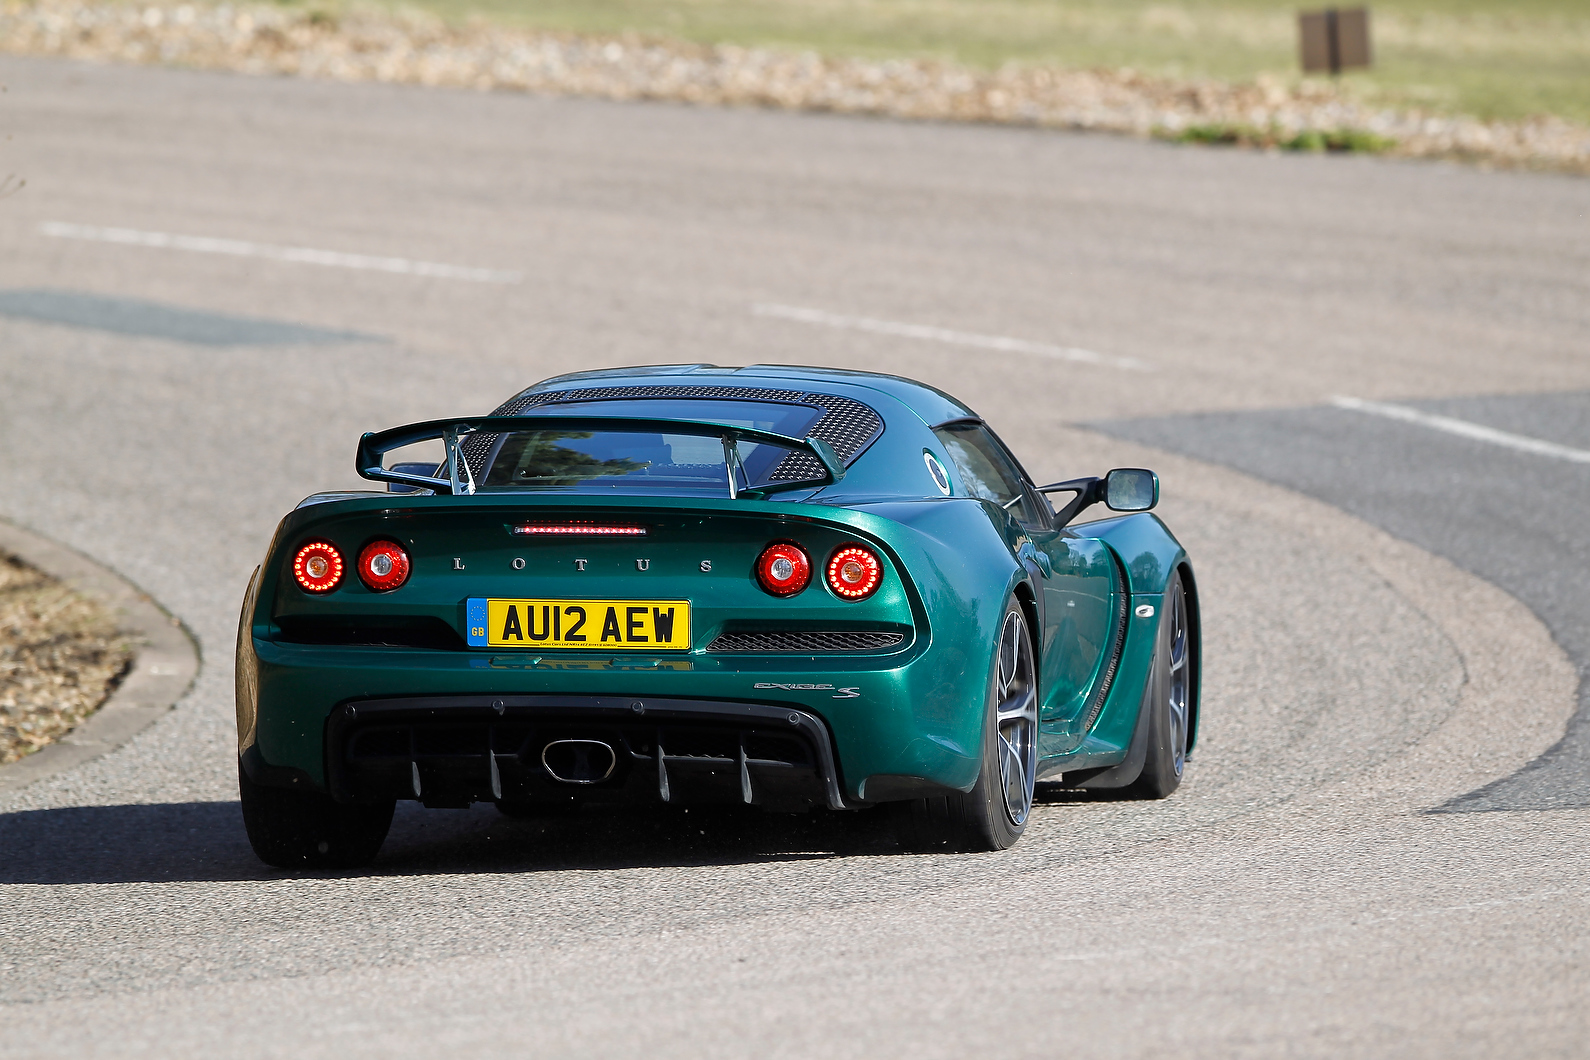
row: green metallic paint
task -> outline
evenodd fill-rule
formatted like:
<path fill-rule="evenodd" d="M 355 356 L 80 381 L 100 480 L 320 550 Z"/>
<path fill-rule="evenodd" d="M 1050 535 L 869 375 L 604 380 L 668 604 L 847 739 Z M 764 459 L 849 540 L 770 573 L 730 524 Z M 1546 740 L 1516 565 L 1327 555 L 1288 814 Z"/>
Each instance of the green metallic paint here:
<path fill-rule="evenodd" d="M 962 648 L 991 642 L 998 601 L 982 607 L 975 598 L 991 572 L 964 561 L 965 545 L 978 536 L 995 546 L 998 538 L 978 505 L 943 501 L 916 505 L 915 533 L 871 511 L 767 502 L 697 500 L 684 510 L 676 499 L 580 498 L 579 516 L 645 522 L 657 529 L 648 539 L 515 540 L 503 524 L 527 518 L 552 519 L 572 514 L 567 498 L 393 497 L 380 494 L 300 508 L 283 521 L 276 548 L 264 566 L 251 639 L 259 674 L 258 745 L 266 762 L 297 767 L 322 784 L 320 734 L 330 710 L 346 699 L 432 694 L 567 693 L 755 701 L 796 706 L 822 717 L 833 731 L 848 793 L 875 772 L 924 776 L 961 789 L 975 783 L 981 729 L 976 710 L 968 710 L 988 678 L 986 653 Z M 692 599 L 697 613 L 688 669 L 642 668 L 623 658 L 592 670 L 588 653 L 543 653 L 541 665 L 490 661 L 519 654 L 499 649 L 456 651 L 286 643 L 282 622 L 308 617 L 363 616 L 434 617 L 461 629 L 464 599 L 489 596 Z M 798 540 L 819 563 L 838 545 L 857 540 L 877 546 L 887 565 L 883 586 L 867 601 L 844 601 L 816 583 L 791 599 L 772 598 L 755 584 L 751 565 L 763 546 L 773 539 Z M 414 556 L 414 572 L 402 590 L 372 593 L 349 574 L 337 592 L 306 594 L 291 580 L 290 556 L 304 540 L 326 539 L 350 556 L 367 542 L 384 536 L 401 541 Z M 887 654 L 812 657 L 709 655 L 702 650 L 719 631 L 731 627 L 894 628 L 913 631 L 903 646 Z M 856 698 L 836 699 L 831 691 L 756 690 L 755 684 L 827 683 L 860 690 Z M 644 574 L 633 565 L 640 555 L 652 560 Z M 624 649 L 613 656 L 646 656 L 644 649 Z M 575 555 L 589 560 L 584 573 L 574 570 Z M 521 572 L 510 565 L 516 556 L 528 560 Z M 1015 568 L 1007 556 L 1001 585 Z M 553 661 L 582 668 L 552 669 Z"/>
<path fill-rule="evenodd" d="M 297 769 L 315 786 L 325 786 L 324 731 L 331 711 L 347 700 L 424 695 L 552 694 L 663 697 L 786 705 L 816 714 L 832 731 L 843 792 L 855 800 L 868 776 L 919 778 L 964 792 L 977 781 L 993 644 L 1006 599 L 1022 594 L 1035 617 L 1044 593 L 1028 534 L 985 501 L 941 496 L 920 454 L 944 455 L 928 424 L 970 412 L 945 395 L 904 379 L 810 369 L 690 369 L 650 370 L 647 384 L 727 382 L 749 385 L 797 384 L 856 397 L 880 411 L 887 428 L 834 486 L 755 500 L 536 492 L 443 496 L 349 492 L 310 499 L 283 519 L 246 601 L 238 658 L 255 678 L 238 682 L 240 747 L 271 766 Z M 695 613 L 691 653 L 615 651 L 610 654 L 357 646 L 291 642 L 283 624 L 365 617 L 435 619 L 462 633 L 465 599 L 490 596 L 692 600 Z M 1180 565 L 1191 585 L 1185 554 L 1157 516 L 1136 514 L 1073 526 L 1062 533 L 1096 564 L 1101 541 L 1126 571 L 1129 605 L 1154 604 L 1150 619 L 1129 614 L 1119 666 L 1095 723 L 1041 762 L 1043 773 L 1116 765 L 1128 753 L 1151 661 L 1166 578 Z M 703 651 L 718 631 L 791 628 L 891 628 L 908 634 L 901 646 L 875 655 L 727 655 Z M 821 565 L 833 548 L 852 540 L 875 546 L 886 566 L 883 587 L 866 601 L 841 601 L 821 583 Z M 755 556 L 771 540 L 794 540 L 810 549 L 814 583 L 795 597 L 777 600 L 759 589 L 751 569 Z M 351 568 L 361 546 L 380 537 L 399 540 L 414 558 L 410 581 L 394 593 L 373 593 L 360 583 Z M 633 521 L 652 528 L 646 539 L 522 539 L 504 529 L 516 521 L 560 518 Z M 311 537 L 332 540 L 349 560 L 342 587 L 321 597 L 302 592 L 291 577 L 291 555 Z M 558 386 L 639 374 L 629 370 L 557 379 Z M 835 690 L 756 686 L 832 684 Z M 584 573 L 574 571 L 574 558 L 588 559 Z"/>
<path fill-rule="evenodd" d="M 1162 597 L 1171 572 L 1180 569 L 1194 604 L 1189 610 L 1196 630 L 1198 613 L 1191 564 L 1184 550 L 1159 517 L 1147 512 L 1108 518 L 1072 526 L 1077 534 L 1099 538 L 1118 556 L 1126 572 L 1130 597 L 1127 618 L 1127 634 L 1120 664 L 1101 715 L 1072 751 L 1045 760 L 1045 771 L 1085 769 L 1116 764 L 1124 758 L 1135 727 L 1143 688 L 1147 683 L 1162 610 Z M 1151 618 L 1138 617 L 1135 610 L 1144 603 L 1155 608 Z M 1201 637 L 1194 636 L 1194 667 L 1200 667 Z M 1196 740 L 1196 711 L 1189 735 L 1189 753 Z M 1198 688 L 1195 676 L 1193 692 L 1196 701 Z"/>
<path fill-rule="evenodd" d="M 1152 512 L 1117 516 L 1072 526 L 1072 530 L 1079 534 L 1100 539 L 1107 543 L 1123 561 L 1132 594 L 1160 594 L 1164 592 L 1171 573 L 1180 564 L 1186 561 L 1186 554 L 1164 523 Z"/>

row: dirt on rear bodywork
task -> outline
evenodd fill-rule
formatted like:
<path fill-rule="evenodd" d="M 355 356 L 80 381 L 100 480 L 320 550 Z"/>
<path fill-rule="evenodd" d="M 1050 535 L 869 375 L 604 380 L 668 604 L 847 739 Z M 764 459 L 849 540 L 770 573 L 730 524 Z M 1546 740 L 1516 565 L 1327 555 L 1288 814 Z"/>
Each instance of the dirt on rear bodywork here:
<path fill-rule="evenodd" d="M 0 765 L 15 761 L 66 735 L 104 702 L 124 674 L 132 656 L 132 646 L 118 628 L 116 617 L 106 606 L 8 555 L 0 554 Z"/>

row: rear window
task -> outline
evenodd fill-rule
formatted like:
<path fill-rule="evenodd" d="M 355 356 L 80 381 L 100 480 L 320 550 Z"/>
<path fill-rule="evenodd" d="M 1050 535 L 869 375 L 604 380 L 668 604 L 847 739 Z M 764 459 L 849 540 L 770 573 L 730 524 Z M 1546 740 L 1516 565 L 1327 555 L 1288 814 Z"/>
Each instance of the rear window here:
<path fill-rule="evenodd" d="M 735 474 L 737 488 L 755 488 L 773 481 L 775 471 L 793 452 L 780 446 L 740 441 L 728 455 L 720 438 L 668 432 L 586 431 L 516 431 L 502 437 L 480 487 L 487 490 L 570 489 L 583 492 L 617 490 L 681 490 L 720 494 L 728 492 L 730 458 L 739 462 Z M 560 403 L 542 407 L 546 414 L 561 416 L 632 416 L 703 420 L 804 438 L 825 410 L 798 402 L 755 402 L 702 399 L 630 401 L 595 401 Z"/>

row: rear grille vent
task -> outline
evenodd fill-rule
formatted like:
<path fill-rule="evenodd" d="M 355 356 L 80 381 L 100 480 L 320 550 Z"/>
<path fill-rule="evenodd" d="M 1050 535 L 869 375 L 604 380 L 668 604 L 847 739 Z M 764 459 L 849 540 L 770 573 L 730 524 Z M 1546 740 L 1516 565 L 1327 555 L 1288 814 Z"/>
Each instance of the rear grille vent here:
<path fill-rule="evenodd" d="M 802 631 L 769 631 L 765 632 L 738 632 L 721 634 L 706 648 L 710 652 L 756 652 L 821 653 L 875 651 L 899 645 L 904 639 L 904 634 L 895 632 L 867 631 L 812 632 Z"/>

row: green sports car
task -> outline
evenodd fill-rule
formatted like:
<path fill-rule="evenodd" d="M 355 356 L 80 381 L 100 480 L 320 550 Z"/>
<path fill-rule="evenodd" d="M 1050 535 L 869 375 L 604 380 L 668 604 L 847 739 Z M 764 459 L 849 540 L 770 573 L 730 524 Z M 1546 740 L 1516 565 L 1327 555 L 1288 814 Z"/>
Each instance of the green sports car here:
<path fill-rule="evenodd" d="M 375 858 L 400 798 L 448 808 L 489 800 L 512 816 L 562 811 L 583 803 L 743 803 L 778 812 L 886 807 L 910 849 L 1003 849 L 1017 842 L 1030 816 L 1037 780 L 1162 798 L 1177 788 L 1198 727 L 1200 621 L 1193 571 L 1183 548 L 1154 514 L 1159 481 L 1142 468 L 1037 487 L 991 429 L 969 408 L 935 388 L 894 376 L 804 367 L 687 365 L 618 369 L 561 376 L 529 387 L 488 416 L 438 420 L 363 436 L 357 470 L 387 491 L 314 494 L 284 517 L 243 601 L 236 665 L 241 806 L 252 847 L 277 866 L 355 866 Z M 1097 503 L 1123 515 L 1071 525 Z M 430 459 L 388 460 L 415 445 Z"/>

